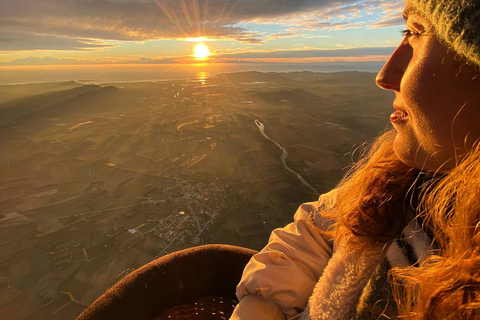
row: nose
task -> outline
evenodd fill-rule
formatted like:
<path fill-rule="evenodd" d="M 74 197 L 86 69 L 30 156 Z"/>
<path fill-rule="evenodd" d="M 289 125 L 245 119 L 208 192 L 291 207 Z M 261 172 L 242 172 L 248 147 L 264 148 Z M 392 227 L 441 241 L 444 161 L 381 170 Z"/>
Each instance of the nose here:
<path fill-rule="evenodd" d="M 401 81 L 406 70 L 412 58 L 413 50 L 411 46 L 407 44 L 401 43 L 392 54 L 381 70 L 377 75 L 376 79 L 376 83 L 380 88 L 388 90 L 400 91 Z"/>

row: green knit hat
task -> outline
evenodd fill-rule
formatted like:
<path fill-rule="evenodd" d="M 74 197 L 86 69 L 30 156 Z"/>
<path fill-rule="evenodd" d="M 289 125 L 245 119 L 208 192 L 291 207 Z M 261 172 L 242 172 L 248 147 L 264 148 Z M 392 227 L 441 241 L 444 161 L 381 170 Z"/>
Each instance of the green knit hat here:
<path fill-rule="evenodd" d="M 437 36 L 444 44 L 463 56 L 468 60 L 480 67 L 480 0 L 410 0 L 411 4 L 418 12 L 432 23 L 436 31 Z"/>

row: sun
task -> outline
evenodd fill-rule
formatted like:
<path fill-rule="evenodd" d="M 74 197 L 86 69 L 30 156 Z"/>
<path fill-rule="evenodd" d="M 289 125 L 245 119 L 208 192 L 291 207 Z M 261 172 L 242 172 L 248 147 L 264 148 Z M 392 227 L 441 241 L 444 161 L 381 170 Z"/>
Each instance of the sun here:
<path fill-rule="evenodd" d="M 200 60 L 204 60 L 205 59 L 211 55 L 208 48 L 205 44 L 201 43 L 199 44 L 197 44 L 194 49 L 194 53 L 193 57 L 194 57 Z"/>

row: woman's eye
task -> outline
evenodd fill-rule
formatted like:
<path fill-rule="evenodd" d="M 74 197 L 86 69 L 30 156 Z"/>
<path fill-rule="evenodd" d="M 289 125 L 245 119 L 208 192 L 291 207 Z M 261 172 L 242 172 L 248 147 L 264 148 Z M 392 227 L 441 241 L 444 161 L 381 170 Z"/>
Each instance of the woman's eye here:
<path fill-rule="evenodd" d="M 403 41 L 404 44 L 409 44 L 409 40 L 412 38 L 415 38 L 421 36 L 422 34 L 421 32 L 409 29 L 405 29 L 407 30 L 402 30 L 401 32 L 404 38 Z"/>
<path fill-rule="evenodd" d="M 420 36 L 421 34 L 420 32 L 408 29 L 404 29 L 406 30 L 402 30 L 401 32 L 403 35 L 403 36 L 408 38 L 414 36 Z"/>

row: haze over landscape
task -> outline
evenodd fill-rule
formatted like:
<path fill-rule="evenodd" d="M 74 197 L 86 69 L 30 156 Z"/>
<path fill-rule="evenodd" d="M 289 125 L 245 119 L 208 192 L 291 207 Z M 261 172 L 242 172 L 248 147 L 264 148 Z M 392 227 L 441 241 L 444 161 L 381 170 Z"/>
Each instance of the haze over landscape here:
<path fill-rule="evenodd" d="M 260 249 L 266 242 L 271 230 L 290 222 L 297 206 L 302 202 L 314 200 L 337 183 L 351 159 L 352 147 L 372 138 L 385 128 L 388 121 L 390 94 L 375 87 L 373 73 L 348 72 L 340 73 L 267 73 L 247 72 L 186 80 L 94 85 L 71 82 L 0 86 L 0 138 L 2 142 L 0 149 L 0 264 L 1 268 L 0 313 L 10 319 L 72 319 L 111 285 L 135 269 L 161 255 L 194 245 L 209 243 L 225 243 Z M 288 154 L 283 165 L 281 147 Z M 264 136 L 260 130 L 259 122 L 264 126 Z"/>
<path fill-rule="evenodd" d="M 72 320 L 111 286 L 142 265 L 171 252 L 200 244 L 223 243 L 261 250 L 272 230 L 290 223 L 299 204 L 315 199 L 338 183 L 365 141 L 371 140 L 388 127 L 393 95 L 376 87 L 375 76 L 400 39 L 402 0 L 355 0 L 263 0 L 103 0 L 0 1 L 0 318 L 9 320 L 26 319 Z"/>

